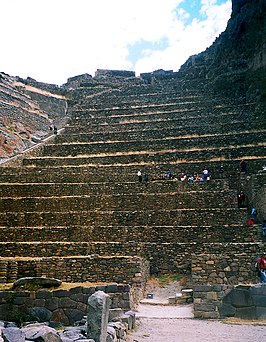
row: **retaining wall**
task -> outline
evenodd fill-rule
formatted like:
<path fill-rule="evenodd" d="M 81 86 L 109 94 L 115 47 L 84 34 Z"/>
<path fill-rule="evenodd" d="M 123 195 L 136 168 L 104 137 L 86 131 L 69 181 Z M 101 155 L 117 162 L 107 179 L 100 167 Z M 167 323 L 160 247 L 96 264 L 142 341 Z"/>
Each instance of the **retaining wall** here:
<path fill-rule="evenodd" d="M 80 286 L 74 287 L 68 290 L 47 290 L 45 289 L 37 291 L 0 291 L 0 320 L 17 320 L 20 314 L 24 316 L 30 313 L 32 308 L 46 308 L 51 316 L 51 321 L 59 322 L 66 326 L 73 325 L 76 321 L 80 320 L 87 315 L 87 308 L 88 298 L 95 292 L 99 290 L 107 292 L 111 299 L 111 309 L 120 308 L 125 311 L 132 309 L 132 289 L 129 285 L 123 284 L 114 284 L 84 287 Z"/>

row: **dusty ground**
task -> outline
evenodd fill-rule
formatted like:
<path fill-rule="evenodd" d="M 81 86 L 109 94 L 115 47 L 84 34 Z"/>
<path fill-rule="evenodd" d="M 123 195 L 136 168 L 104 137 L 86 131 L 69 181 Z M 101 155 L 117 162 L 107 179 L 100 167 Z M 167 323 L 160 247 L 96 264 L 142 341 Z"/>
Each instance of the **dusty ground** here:
<path fill-rule="evenodd" d="M 259 342 L 266 341 L 266 322 L 255 323 L 236 320 L 227 321 L 211 320 L 203 320 L 193 319 L 193 309 L 192 305 L 166 305 L 168 297 L 180 292 L 181 287 L 179 282 L 172 282 L 162 288 L 155 280 L 148 285 L 146 293 L 153 293 L 153 299 L 144 299 L 136 312 L 137 322 L 137 326 L 135 330 L 130 332 L 126 342 L 219 342 Z"/>

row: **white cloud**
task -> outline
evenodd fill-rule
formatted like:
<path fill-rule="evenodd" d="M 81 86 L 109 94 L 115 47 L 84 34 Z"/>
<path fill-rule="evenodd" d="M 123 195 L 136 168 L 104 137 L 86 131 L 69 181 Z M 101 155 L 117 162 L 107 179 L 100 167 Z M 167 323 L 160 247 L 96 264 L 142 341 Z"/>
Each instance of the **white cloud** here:
<path fill-rule="evenodd" d="M 0 7 L 1 17 L 0 26 L 2 51 L 0 55 L 1 70 L 10 74 L 24 77 L 31 76 L 41 81 L 60 84 L 65 82 L 68 77 L 83 73 L 93 73 L 97 68 L 134 70 L 138 73 L 151 71 L 160 68 L 177 70 L 182 63 L 192 54 L 199 52 L 205 49 L 225 27 L 226 22 L 229 18 L 231 1 L 227 1 L 224 5 L 216 6 L 216 0 L 202 0 L 202 10 L 207 17 L 204 21 L 195 20 L 188 26 L 184 25 L 189 14 L 179 7 L 185 0 L 37 0 L 0 0 Z M 135 65 L 129 55 L 129 48 L 140 42 L 148 42 L 150 47 L 157 42 L 162 40 L 168 44 L 163 51 L 150 49 L 144 52 L 145 57 L 139 59 Z"/>
<path fill-rule="evenodd" d="M 215 4 L 215 0 L 202 1 L 203 7 L 203 11 L 207 16 L 206 20 L 201 21 L 198 19 L 193 19 L 192 23 L 186 26 L 181 22 L 177 20 L 173 23 L 171 30 L 168 31 L 167 36 L 169 40 L 169 47 L 163 51 L 149 51 L 144 58 L 138 60 L 135 66 L 136 73 L 144 72 L 142 70 L 151 71 L 161 68 L 178 70 L 181 65 L 186 61 L 189 56 L 196 54 L 202 51 L 207 47 L 210 46 L 217 36 L 223 31 L 224 31 L 231 12 L 231 2 L 229 1 L 219 6 Z"/>

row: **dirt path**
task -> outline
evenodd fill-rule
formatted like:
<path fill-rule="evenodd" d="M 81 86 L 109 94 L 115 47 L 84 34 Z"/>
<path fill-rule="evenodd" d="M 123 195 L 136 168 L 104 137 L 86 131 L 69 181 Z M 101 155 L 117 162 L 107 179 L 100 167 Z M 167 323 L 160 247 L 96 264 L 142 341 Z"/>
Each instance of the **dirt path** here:
<path fill-rule="evenodd" d="M 180 319 L 146 318 L 139 318 L 135 331 L 129 333 L 127 342 L 219 342 L 261 342 L 266 340 L 266 326 L 230 324 L 225 324 L 216 320 L 209 321 L 192 319 L 186 319 L 178 318 Z"/>
<path fill-rule="evenodd" d="M 179 282 L 172 282 L 163 287 L 159 286 L 155 281 L 148 284 L 146 293 L 152 293 L 154 298 L 143 300 L 136 312 L 137 322 L 137 326 L 134 331 L 130 331 L 127 338 L 127 342 L 241 342 L 259 342 L 266 341 L 266 322 L 256 325 L 249 322 L 243 322 L 235 321 L 235 324 L 230 324 L 217 320 L 199 320 L 193 318 L 193 304 L 177 305 L 167 305 L 167 298 L 180 291 L 180 286 Z"/>

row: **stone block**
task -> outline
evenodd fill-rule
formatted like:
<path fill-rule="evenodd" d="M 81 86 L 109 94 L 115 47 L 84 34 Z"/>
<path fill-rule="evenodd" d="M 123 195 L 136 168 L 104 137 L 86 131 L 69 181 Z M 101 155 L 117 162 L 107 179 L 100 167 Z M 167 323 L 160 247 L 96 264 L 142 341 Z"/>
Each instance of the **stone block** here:
<path fill-rule="evenodd" d="M 266 296 L 262 295 L 254 295 L 252 296 L 254 304 L 254 305 L 260 307 L 266 307 Z"/>
<path fill-rule="evenodd" d="M 197 311 L 205 311 L 203 312 L 210 311 L 214 311 L 215 309 L 214 305 L 213 304 L 201 303 L 200 305 L 196 304 L 195 306 L 194 304 L 194 309 Z"/>
<path fill-rule="evenodd" d="M 207 295 L 207 299 L 210 300 L 217 300 L 218 296 L 217 298 L 217 292 L 208 292 Z"/>
<path fill-rule="evenodd" d="M 87 335 L 91 338 L 95 340 L 95 342 L 106 342 L 107 334 L 107 326 L 109 314 L 109 310 L 111 303 L 111 299 L 107 294 L 102 291 L 98 291 L 89 297 L 88 302 L 87 325 Z"/>
<path fill-rule="evenodd" d="M 173 305 L 176 304 L 176 297 L 175 296 L 173 297 L 169 297 L 168 299 L 168 303 L 169 305 Z"/>
<path fill-rule="evenodd" d="M 36 299 L 44 299 L 51 298 L 53 295 L 52 291 L 42 290 L 38 291 L 36 291 Z"/>
<path fill-rule="evenodd" d="M 77 303 L 73 300 L 69 298 L 59 298 L 58 307 L 61 308 L 68 308 L 75 309 L 77 305 Z"/>
<path fill-rule="evenodd" d="M 95 294 L 96 288 L 92 286 L 93 287 L 83 287 L 82 290 L 83 293 L 89 296 L 93 294 L 94 292 Z"/>
<path fill-rule="evenodd" d="M 123 313 L 122 309 L 120 308 L 116 308 L 112 309 L 109 309 L 109 316 L 108 321 L 110 322 L 114 320 L 115 318 L 115 320 L 120 319 Z"/>
<path fill-rule="evenodd" d="M 35 299 L 34 302 L 34 306 L 42 307 L 46 306 L 45 305 L 46 300 L 44 299 Z"/>
<path fill-rule="evenodd" d="M 71 288 L 69 291 L 71 295 L 74 294 L 78 294 L 82 293 L 82 288 L 83 290 L 82 286 L 76 286 L 78 287 Z"/>
<path fill-rule="evenodd" d="M 26 335 L 25 334 L 21 329 L 13 327 L 9 327 L 11 328 L 6 328 L 2 330 L 2 335 L 4 339 L 3 341 L 9 341 L 24 342 L 25 340 Z"/>
<path fill-rule="evenodd" d="M 68 326 L 70 323 L 68 318 L 65 313 L 63 309 L 59 308 L 60 309 L 56 309 L 52 314 L 51 320 L 56 322 L 60 322 L 64 325 Z"/>
<path fill-rule="evenodd" d="M 208 312 L 202 312 L 202 318 L 205 319 L 216 319 L 220 318 L 219 312 L 217 311 L 212 311 Z"/>
<path fill-rule="evenodd" d="M 197 285 L 193 286 L 193 291 L 196 292 L 205 292 L 212 291 L 212 286 L 210 285 Z"/>
<path fill-rule="evenodd" d="M 72 325 L 76 322 L 81 320 L 86 313 L 84 313 L 84 312 L 77 309 L 64 309 L 64 311 L 69 321 L 70 325 Z"/>
<path fill-rule="evenodd" d="M 253 305 L 253 307 L 244 307 L 236 308 L 236 310 L 235 317 L 248 320 L 256 320 L 257 316 L 256 309 Z"/>
<path fill-rule="evenodd" d="M 199 298 L 194 298 L 194 304 L 201 304 L 202 300 Z"/>
<path fill-rule="evenodd" d="M 256 318 L 259 320 L 266 320 L 266 307 L 258 307 L 260 306 L 256 307 Z"/>
<path fill-rule="evenodd" d="M 117 284 L 110 284 L 106 286 L 106 293 L 117 293 L 118 291 Z"/>
<path fill-rule="evenodd" d="M 130 311 L 125 312 L 124 316 L 130 316 L 132 321 L 132 328 L 130 329 L 134 329 L 136 326 L 136 313 L 134 311 L 128 310 Z M 128 320 L 128 322 L 130 328 L 130 324 Z"/>
<path fill-rule="evenodd" d="M 266 284 L 264 285 L 265 284 L 261 284 L 257 285 L 250 287 L 250 292 L 253 296 L 254 295 L 266 296 Z"/>
<path fill-rule="evenodd" d="M 46 322 L 50 321 L 50 320 L 52 316 L 52 312 L 46 308 L 44 307 L 34 307 L 30 310 L 30 314 L 39 322 Z"/>
<path fill-rule="evenodd" d="M 71 299 L 77 302 L 81 302 L 84 303 L 88 301 L 85 301 L 86 298 L 84 294 L 82 293 L 74 293 L 76 294 L 72 294 L 70 295 L 70 299 Z"/>
<path fill-rule="evenodd" d="M 249 307 L 254 305 L 253 299 L 249 291 L 245 290 L 247 289 L 235 288 L 237 289 L 234 289 L 225 296 L 223 302 L 229 304 L 230 304 L 238 308 L 239 307 Z"/>
<path fill-rule="evenodd" d="M 65 290 L 57 290 L 53 292 L 53 296 L 56 297 L 60 298 L 64 297 L 68 297 L 69 295 L 69 291 Z"/>
<path fill-rule="evenodd" d="M 47 299 L 46 299 L 45 303 L 45 307 L 49 310 L 53 311 L 57 309 L 58 309 L 58 305 L 59 299 L 57 298 L 49 298 Z"/>
<path fill-rule="evenodd" d="M 235 316 L 236 308 L 229 304 L 224 304 L 224 303 L 220 306 L 219 310 L 221 319 L 222 318 L 229 317 L 233 317 Z"/>

